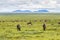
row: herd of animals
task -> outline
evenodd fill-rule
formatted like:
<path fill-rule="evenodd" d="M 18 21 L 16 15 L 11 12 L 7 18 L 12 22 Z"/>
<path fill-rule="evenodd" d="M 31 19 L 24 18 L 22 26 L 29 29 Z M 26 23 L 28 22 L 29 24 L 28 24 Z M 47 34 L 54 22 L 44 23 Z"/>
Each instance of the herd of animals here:
<path fill-rule="evenodd" d="M 17 25 L 17 30 L 20 31 L 21 31 L 21 27 L 18 23 Z M 45 32 L 46 28 L 46 24 L 43 24 L 43 29 Z M 32 23 L 30 22 L 28 22 L 27 25 L 32 25 Z"/>
<path fill-rule="evenodd" d="M 46 30 L 46 26 L 45 22 L 49 21 L 51 20 L 44 20 L 44 22 L 42 26 L 43 30 L 45 31 Z M 19 24 L 16 25 L 18 31 L 21 31 L 21 25 Z M 20 20 L 15 20 L 13 21 L 6 21 L 9 22 L 20 22 L 21 21 L 22 23 L 23 20 L 18 21 Z M 27 25 L 33 25 L 31 21 L 31 19 L 28 23 L 27 21 Z M 36 22 L 37 22 L 37 20 L 33 20 Z M 1 22 L 6 22 L 4 21 L 0 21 Z M 24 22 L 26 22 L 25 19 Z M 60 22 L 57 23 L 60 24 Z M 40 22 L 42 21 L 41 19 Z M 53 25 L 52 23 L 51 25 Z"/>
<path fill-rule="evenodd" d="M 46 28 L 46 23 L 44 23 L 48 21 L 46 20 L 44 20 L 44 22 L 42 26 L 42 27 L 45 32 Z M 21 27 L 20 24 L 17 24 L 17 30 L 20 31 L 21 31 Z M 31 21 L 30 21 L 26 23 L 28 24 L 26 25 L 33 25 Z M 60 22 L 57 23 L 60 25 Z M 37 21 L 36 19 L 35 21 Z M 51 25 L 53 25 L 52 23 Z M 40 21 L 41 21 L 41 20 L 40 19 Z"/>

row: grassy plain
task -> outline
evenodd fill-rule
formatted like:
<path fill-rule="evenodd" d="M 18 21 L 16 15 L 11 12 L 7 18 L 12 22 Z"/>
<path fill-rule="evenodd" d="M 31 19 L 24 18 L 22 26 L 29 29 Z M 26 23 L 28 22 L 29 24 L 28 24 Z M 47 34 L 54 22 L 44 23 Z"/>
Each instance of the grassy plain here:
<path fill-rule="evenodd" d="M 60 40 L 60 24 L 57 23 L 60 22 L 60 14 L 0 14 L 0 40 Z M 48 20 L 49 21 L 45 22 L 47 27 L 45 32 L 44 30 L 43 32 L 42 25 L 44 22 L 44 20 Z M 16 25 L 19 24 L 21 25 L 21 31 L 17 31 Z M 27 25 L 27 21 L 28 22 L 31 21 L 33 25 Z M 53 25 L 52 26 L 52 24 L 53 24 Z"/>

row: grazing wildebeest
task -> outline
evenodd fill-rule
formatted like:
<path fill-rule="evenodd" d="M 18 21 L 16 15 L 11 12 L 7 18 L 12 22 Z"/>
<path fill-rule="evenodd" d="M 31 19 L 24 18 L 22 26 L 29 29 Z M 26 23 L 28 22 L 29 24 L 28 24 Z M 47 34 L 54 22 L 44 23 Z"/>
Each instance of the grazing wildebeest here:
<path fill-rule="evenodd" d="M 44 32 L 46 29 L 46 24 L 44 22 L 43 27 Z"/>
<path fill-rule="evenodd" d="M 26 24 L 28 25 L 32 25 L 31 21 Z"/>
<path fill-rule="evenodd" d="M 47 20 L 44 20 L 44 22 L 47 22 Z"/>
<path fill-rule="evenodd" d="M 60 24 L 60 22 L 57 23 Z"/>
<path fill-rule="evenodd" d="M 18 29 L 16 30 L 21 31 L 21 27 L 18 23 L 17 28 Z"/>

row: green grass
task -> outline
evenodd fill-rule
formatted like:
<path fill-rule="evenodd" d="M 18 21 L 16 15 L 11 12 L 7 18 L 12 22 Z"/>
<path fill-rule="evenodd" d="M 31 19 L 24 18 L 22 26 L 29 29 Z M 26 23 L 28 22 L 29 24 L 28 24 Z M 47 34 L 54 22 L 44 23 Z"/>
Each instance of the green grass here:
<path fill-rule="evenodd" d="M 0 15 L 0 20 L 1 22 L 0 22 L 0 40 L 60 40 L 60 24 L 57 23 L 60 22 L 60 14 L 2 14 Z M 46 23 L 46 26 L 47 26 L 46 31 L 43 31 L 42 26 L 43 23 Z M 21 31 L 17 31 L 17 29 L 16 26 L 17 24 L 20 24 L 21 25 Z M 32 23 L 33 25 L 27 25 L 27 22 L 29 22 L 31 20 Z M 48 20 L 47 22 L 44 22 L 44 20 Z M 37 22 L 34 22 L 34 20 L 37 20 Z M 19 22 L 16 22 L 17 19 Z M 13 20 L 14 22 L 12 22 Z M 51 25 L 52 23 L 53 25 Z M 40 22 L 41 19 L 41 22 Z M 21 21 L 21 20 L 23 20 Z M 49 21 L 50 20 L 50 21 Z M 4 21 L 4 22 L 3 22 Z"/>

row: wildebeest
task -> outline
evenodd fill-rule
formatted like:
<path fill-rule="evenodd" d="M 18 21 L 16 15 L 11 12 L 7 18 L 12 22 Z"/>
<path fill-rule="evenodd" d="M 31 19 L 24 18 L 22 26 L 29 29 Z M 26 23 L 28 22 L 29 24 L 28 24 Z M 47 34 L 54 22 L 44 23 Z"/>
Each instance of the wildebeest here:
<path fill-rule="evenodd" d="M 60 24 L 60 22 L 57 23 Z"/>
<path fill-rule="evenodd" d="M 26 24 L 28 25 L 32 25 L 31 21 Z"/>
<path fill-rule="evenodd" d="M 43 27 L 44 32 L 46 29 L 46 24 L 44 22 Z"/>
<path fill-rule="evenodd" d="M 44 20 L 44 22 L 47 22 L 47 20 Z"/>
<path fill-rule="evenodd" d="M 21 27 L 18 23 L 17 28 L 18 29 L 16 30 L 21 31 Z"/>

